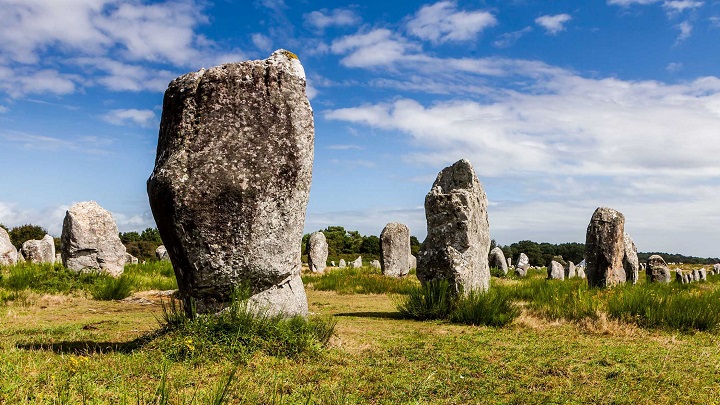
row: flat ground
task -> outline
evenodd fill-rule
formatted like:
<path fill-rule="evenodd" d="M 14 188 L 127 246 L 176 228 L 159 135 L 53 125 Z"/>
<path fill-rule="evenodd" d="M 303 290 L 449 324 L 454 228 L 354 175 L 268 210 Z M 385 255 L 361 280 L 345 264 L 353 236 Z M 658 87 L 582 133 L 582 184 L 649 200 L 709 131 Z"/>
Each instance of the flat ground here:
<path fill-rule="evenodd" d="M 182 361 L 167 360 L 160 350 L 145 349 L 140 339 L 158 328 L 162 296 L 152 292 L 138 293 L 133 301 L 97 301 L 82 296 L 29 295 L 0 307 L 0 403 L 152 403 L 164 385 L 170 403 L 205 403 L 233 368 L 238 367 L 230 387 L 230 403 L 632 403 L 637 404 L 720 403 L 720 337 L 715 333 L 648 330 L 604 319 L 575 322 L 552 322 L 524 313 L 509 326 L 499 328 L 451 325 L 443 322 L 422 322 L 399 319 L 392 295 L 344 295 L 307 288 L 310 311 L 337 319 L 336 333 L 328 349 L 294 358 L 279 358 L 256 352 L 238 360 L 205 360 L 200 356 Z"/>

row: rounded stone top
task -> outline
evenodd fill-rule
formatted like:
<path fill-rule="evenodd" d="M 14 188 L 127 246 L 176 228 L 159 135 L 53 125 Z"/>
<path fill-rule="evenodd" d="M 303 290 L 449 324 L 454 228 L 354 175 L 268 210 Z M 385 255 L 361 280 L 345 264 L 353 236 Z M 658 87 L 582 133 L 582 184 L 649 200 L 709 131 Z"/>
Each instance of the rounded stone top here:
<path fill-rule="evenodd" d="M 624 215 L 618 211 L 614 209 L 607 207 L 598 207 L 595 211 L 592 217 L 592 221 L 603 221 L 608 222 L 613 221 L 620 218 L 624 220 Z"/>
<path fill-rule="evenodd" d="M 286 64 L 290 72 L 296 76 L 305 80 L 306 76 L 302 65 L 297 55 L 287 50 L 283 49 L 279 49 L 274 52 L 271 55 L 266 61 L 269 63 L 278 65 L 282 64 Z"/>
<path fill-rule="evenodd" d="M 465 159 L 460 159 L 452 165 L 442 170 L 439 174 L 432 188 L 438 188 L 440 193 L 449 193 L 457 189 L 471 189 L 475 185 L 481 187 L 473 167 L 471 163 Z"/>

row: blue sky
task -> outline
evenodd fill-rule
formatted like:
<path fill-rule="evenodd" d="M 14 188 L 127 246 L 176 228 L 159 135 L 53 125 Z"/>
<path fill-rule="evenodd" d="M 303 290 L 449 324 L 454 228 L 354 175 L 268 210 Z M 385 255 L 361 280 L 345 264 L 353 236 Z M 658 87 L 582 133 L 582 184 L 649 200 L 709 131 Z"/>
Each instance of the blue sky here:
<path fill-rule="evenodd" d="M 625 214 L 627 229 L 641 251 L 662 251 L 718 257 L 720 217 L 717 201 L 720 178 L 720 1 L 675 0 L 501 1 L 398 1 L 328 2 L 277 0 L 217 1 L 0 0 L 0 218 L 5 225 L 38 224 L 59 236 L 65 210 L 75 202 L 93 199 L 113 213 L 122 232 L 154 226 L 144 185 L 153 167 L 163 92 L 171 79 L 187 72 L 227 62 L 267 58 L 275 49 L 286 48 L 298 54 L 305 68 L 316 127 L 315 163 L 305 231 L 338 225 L 376 236 L 388 221 L 405 222 L 420 239 L 426 235 L 423 200 L 439 170 L 461 158 L 470 159 L 488 195 L 491 236 L 503 245 L 528 238 L 540 242 L 583 242 L 588 222 L 596 206 L 610 206 Z"/>

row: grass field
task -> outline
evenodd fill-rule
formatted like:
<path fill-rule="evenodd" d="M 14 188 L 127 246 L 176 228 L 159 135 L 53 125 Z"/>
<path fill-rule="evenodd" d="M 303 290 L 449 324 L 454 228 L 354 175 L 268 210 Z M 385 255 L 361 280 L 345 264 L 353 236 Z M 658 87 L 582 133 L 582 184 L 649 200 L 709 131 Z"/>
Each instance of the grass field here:
<path fill-rule="evenodd" d="M 714 328 L 707 331 L 661 325 L 650 326 L 610 314 L 608 304 L 628 290 L 587 291 L 580 282 L 546 283 L 539 271 L 530 280 L 492 279 L 493 287 L 514 294 L 522 313 L 505 327 L 468 326 L 439 321 L 417 321 L 402 319 L 396 308 L 408 285 L 418 285 L 414 275 L 387 288 L 394 294 L 357 294 L 361 281 L 338 282 L 339 292 L 325 284 L 326 292 L 313 288 L 322 276 L 305 275 L 310 310 L 316 315 L 336 320 L 335 332 L 327 347 L 318 346 L 293 355 L 270 355 L 265 350 L 234 351 L 230 354 L 202 350 L 201 343 L 189 337 L 156 337 L 162 320 L 162 300 L 169 299 L 157 289 L 143 292 L 153 286 L 172 285 L 172 275 L 165 269 L 146 270 L 139 268 L 127 270 L 134 280 L 130 299 L 99 301 L 81 283 L 72 288 L 10 290 L 7 285 L 9 269 L 3 270 L 0 291 L 6 298 L 0 306 L 0 403 L 175 403 L 362 403 L 633 403 L 637 404 L 720 403 L 720 336 Z M 720 285 L 720 279 L 712 278 L 709 282 L 688 286 L 671 286 L 647 295 L 662 296 L 684 294 L 689 297 L 714 295 Z M 554 299 L 563 307 L 576 306 L 567 310 L 549 310 Z M 352 277 L 369 277 L 361 272 Z M 378 280 L 369 283 L 378 289 Z"/>

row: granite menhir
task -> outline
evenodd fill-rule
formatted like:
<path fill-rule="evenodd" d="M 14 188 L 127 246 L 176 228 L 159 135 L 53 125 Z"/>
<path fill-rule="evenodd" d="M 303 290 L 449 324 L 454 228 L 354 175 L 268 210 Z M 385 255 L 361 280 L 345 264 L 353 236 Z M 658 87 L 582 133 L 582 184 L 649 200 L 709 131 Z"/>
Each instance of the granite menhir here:
<path fill-rule="evenodd" d="M 192 298 L 199 313 L 215 312 L 227 306 L 234 290 L 244 285 L 251 290 L 250 305 L 264 308 L 269 314 L 307 315 L 307 300 L 301 278 L 301 241 L 311 181 L 314 147 L 313 113 L 306 94 L 306 81 L 303 68 L 296 55 L 284 50 L 277 50 L 268 59 L 226 64 L 184 75 L 172 81 L 165 93 L 155 167 L 147 185 L 151 208 L 177 277 L 181 297 L 187 305 Z"/>

